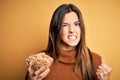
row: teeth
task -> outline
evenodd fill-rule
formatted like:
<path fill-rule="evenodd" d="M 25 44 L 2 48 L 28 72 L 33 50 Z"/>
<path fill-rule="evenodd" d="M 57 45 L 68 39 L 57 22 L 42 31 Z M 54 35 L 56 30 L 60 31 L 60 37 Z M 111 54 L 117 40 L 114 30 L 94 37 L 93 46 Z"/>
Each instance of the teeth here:
<path fill-rule="evenodd" d="M 76 36 L 68 36 L 69 39 L 76 39 Z"/>

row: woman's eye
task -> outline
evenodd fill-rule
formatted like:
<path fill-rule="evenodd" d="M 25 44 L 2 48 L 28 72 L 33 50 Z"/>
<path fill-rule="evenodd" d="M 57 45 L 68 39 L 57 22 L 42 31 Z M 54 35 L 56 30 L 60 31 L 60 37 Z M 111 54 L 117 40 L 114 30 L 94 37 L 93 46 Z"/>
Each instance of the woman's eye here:
<path fill-rule="evenodd" d="M 80 26 L 80 23 L 75 23 L 75 26 Z"/>
<path fill-rule="evenodd" d="M 62 28 L 63 27 L 67 26 L 67 24 L 62 24 Z"/>

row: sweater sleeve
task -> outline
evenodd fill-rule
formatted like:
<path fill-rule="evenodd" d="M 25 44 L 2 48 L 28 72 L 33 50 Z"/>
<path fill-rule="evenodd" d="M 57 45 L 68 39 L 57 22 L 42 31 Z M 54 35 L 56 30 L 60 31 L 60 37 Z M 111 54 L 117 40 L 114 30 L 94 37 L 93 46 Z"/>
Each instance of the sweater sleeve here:
<path fill-rule="evenodd" d="M 101 58 L 102 60 L 101 56 L 95 53 L 92 53 L 93 65 L 95 73 L 97 70 L 99 65 L 101 65 Z"/>

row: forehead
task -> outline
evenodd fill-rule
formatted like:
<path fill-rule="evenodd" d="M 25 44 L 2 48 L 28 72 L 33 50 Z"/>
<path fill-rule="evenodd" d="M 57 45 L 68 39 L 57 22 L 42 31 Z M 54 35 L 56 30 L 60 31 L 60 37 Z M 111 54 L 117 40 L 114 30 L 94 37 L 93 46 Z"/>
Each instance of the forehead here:
<path fill-rule="evenodd" d="M 78 21 L 78 17 L 76 13 L 72 11 L 73 12 L 66 13 L 64 17 L 63 18 L 63 22 L 67 22 L 65 21 L 69 22 L 74 21 Z"/>

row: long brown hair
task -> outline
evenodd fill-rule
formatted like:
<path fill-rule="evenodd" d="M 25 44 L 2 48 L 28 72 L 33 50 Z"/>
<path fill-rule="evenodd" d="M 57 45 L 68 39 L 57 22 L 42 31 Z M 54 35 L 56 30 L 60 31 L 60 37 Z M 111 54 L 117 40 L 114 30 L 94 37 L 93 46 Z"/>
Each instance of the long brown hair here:
<path fill-rule="evenodd" d="M 64 4 L 60 6 L 55 10 L 55 12 L 53 14 L 51 21 L 49 30 L 49 34 L 48 45 L 45 51 L 52 56 L 55 60 L 59 57 L 57 46 L 57 41 L 59 33 L 60 33 L 62 21 L 65 14 L 70 12 L 73 11 L 77 14 L 80 24 L 81 33 L 80 37 L 81 35 L 81 39 L 80 41 L 76 47 L 77 48 L 77 52 L 76 56 L 77 60 L 76 65 L 74 70 L 77 75 L 77 69 L 78 67 L 81 68 L 82 73 L 83 77 L 83 80 L 96 80 L 95 74 L 92 61 L 91 53 L 89 49 L 87 48 L 85 40 L 85 29 L 83 20 L 82 15 L 80 11 L 75 5 L 71 4 Z"/>

